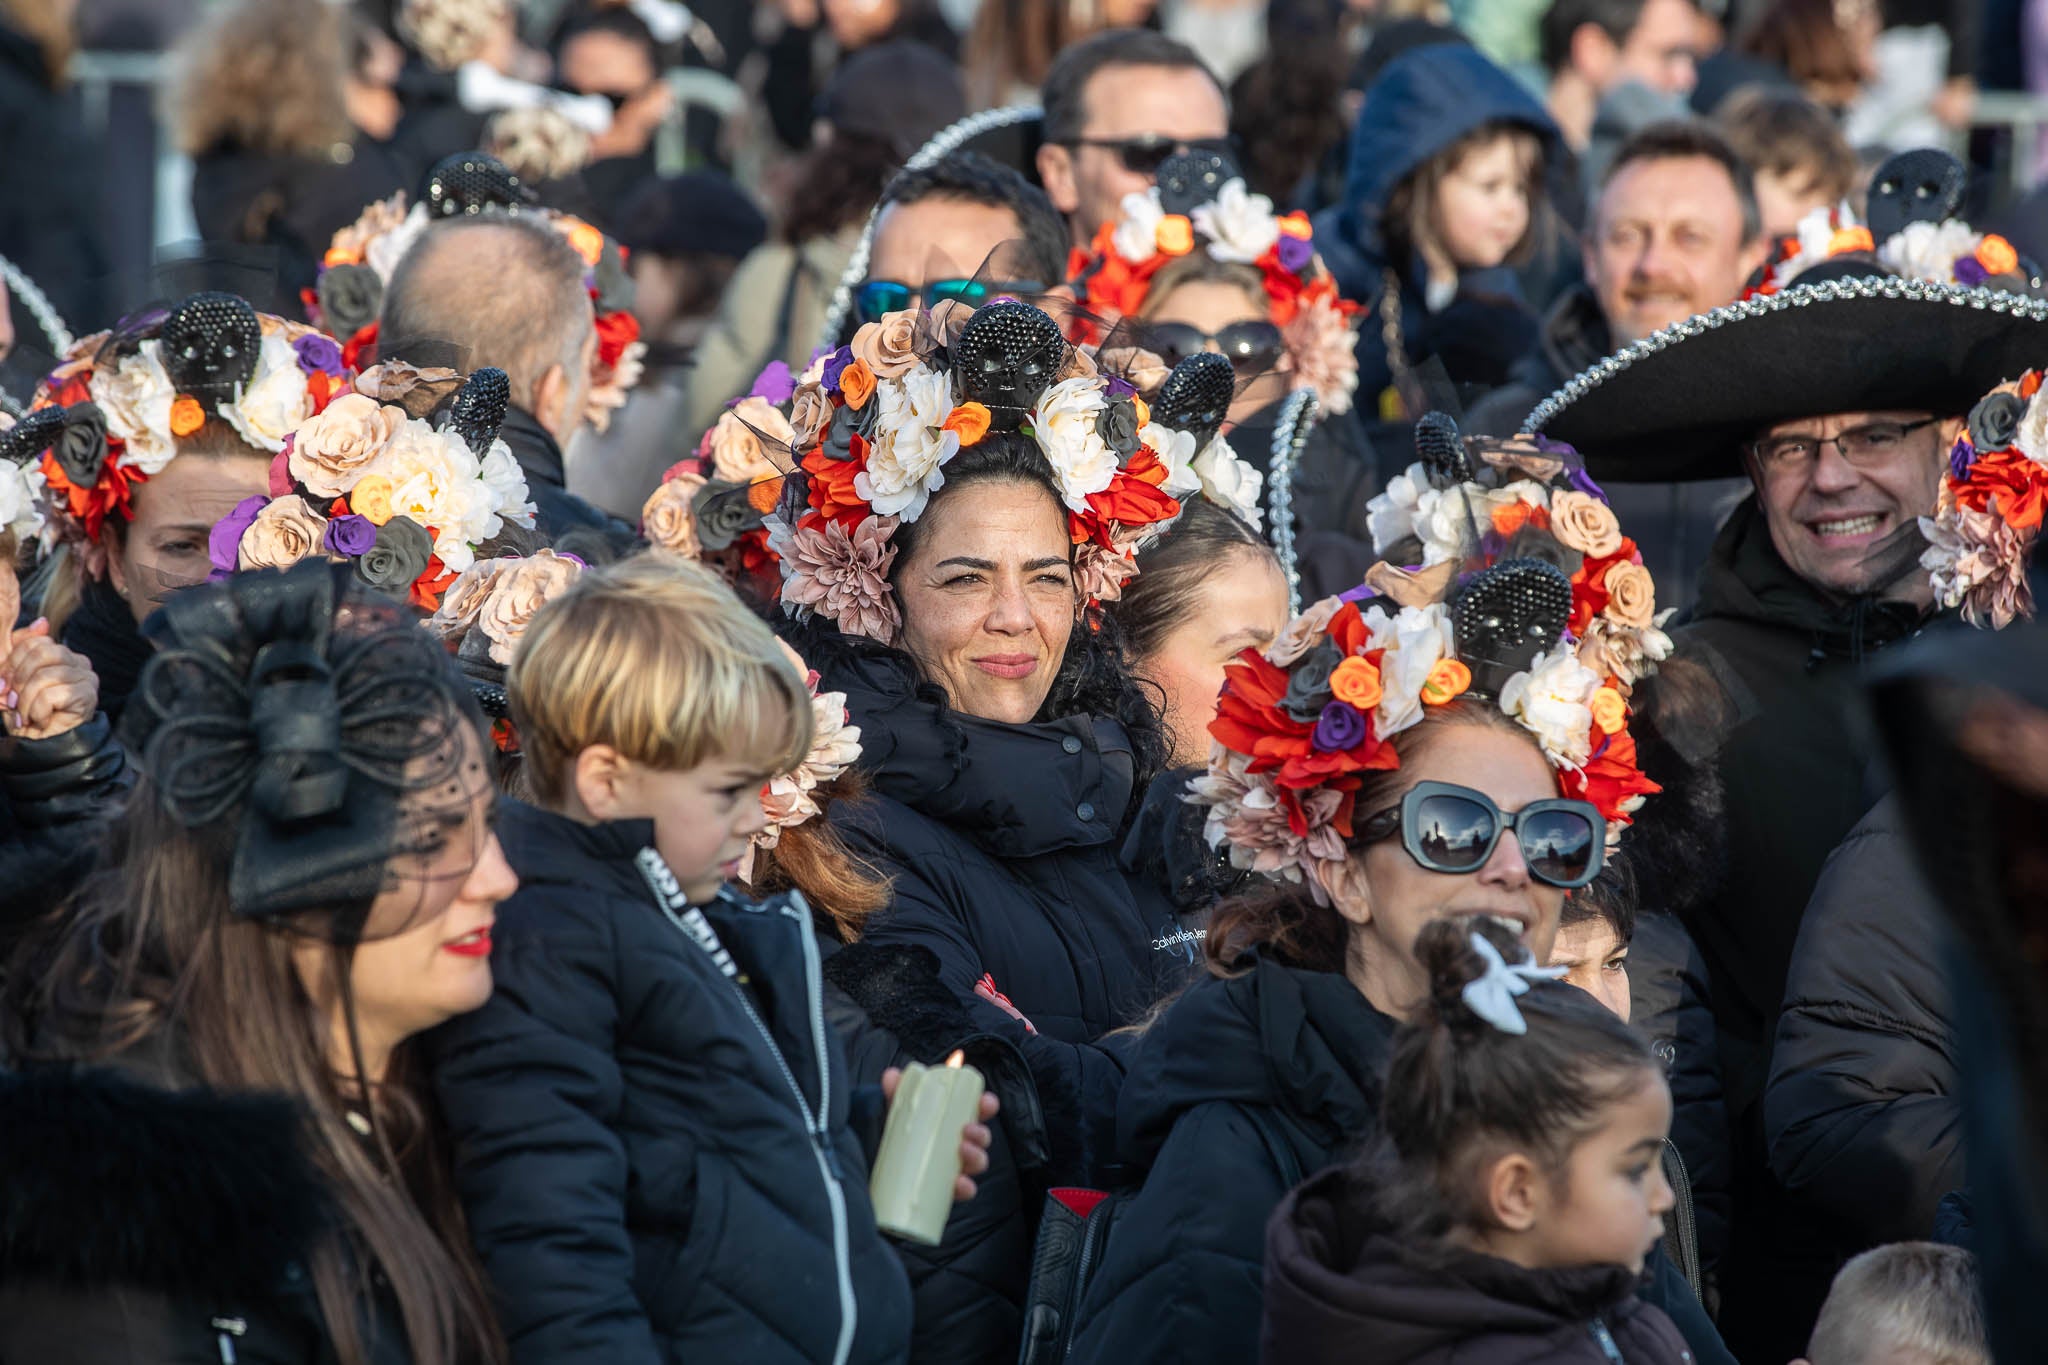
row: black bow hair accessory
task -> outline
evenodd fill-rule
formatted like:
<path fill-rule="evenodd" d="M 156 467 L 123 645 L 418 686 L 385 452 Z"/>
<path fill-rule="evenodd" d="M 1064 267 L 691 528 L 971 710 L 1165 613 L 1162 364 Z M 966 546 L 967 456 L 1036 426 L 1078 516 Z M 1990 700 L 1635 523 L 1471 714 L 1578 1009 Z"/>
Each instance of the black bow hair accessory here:
<path fill-rule="evenodd" d="M 361 936 L 364 915 L 384 885 L 404 794 L 449 781 L 469 752 L 457 732 L 463 722 L 482 729 L 469 691 L 448 655 L 397 603 L 352 586 L 347 566 L 309 560 L 288 570 L 245 573 L 173 595 L 143 629 L 156 647 L 123 719 L 123 738 L 136 753 L 162 807 L 181 824 L 196 831 L 232 819 L 236 823 L 227 891 L 232 912 L 247 919 L 331 911 L 336 941 L 353 942 Z"/>

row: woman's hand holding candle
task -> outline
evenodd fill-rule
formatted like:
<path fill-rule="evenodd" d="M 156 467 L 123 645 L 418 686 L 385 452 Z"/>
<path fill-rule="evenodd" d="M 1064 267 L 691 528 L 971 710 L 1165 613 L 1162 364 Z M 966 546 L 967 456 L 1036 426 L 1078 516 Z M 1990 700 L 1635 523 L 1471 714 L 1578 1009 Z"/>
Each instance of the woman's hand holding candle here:
<path fill-rule="evenodd" d="M 989 1167 L 989 1150 L 993 1138 L 987 1124 L 1000 1111 L 999 1099 L 992 1093 L 984 1092 L 979 1103 L 978 1121 L 963 1126 L 960 1148 L 962 1173 L 954 1183 L 954 1202 L 967 1202 L 975 1196 L 977 1187 L 973 1177 L 986 1173 Z M 890 1067 L 881 1074 L 881 1086 L 885 1099 L 893 1100 L 899 1086 L 902 1073 L 900 1068 Z"/>

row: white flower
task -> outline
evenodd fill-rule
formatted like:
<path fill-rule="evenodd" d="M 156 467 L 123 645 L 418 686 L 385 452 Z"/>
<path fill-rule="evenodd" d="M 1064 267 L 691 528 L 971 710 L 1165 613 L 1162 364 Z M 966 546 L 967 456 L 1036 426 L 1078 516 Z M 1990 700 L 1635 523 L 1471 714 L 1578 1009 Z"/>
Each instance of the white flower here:
<path fill-rule="evenodd" d="M 1121 259 L 1134 264 L 1148 260 L 1157 253 L 1156 233 L 1158 225 L 1164 216 L 1156 186 L 1143 191 L 1125 195 L 1121 203 L 1121 220 L 1113 233 L 1112 244 Z"/>
<path fill-rule="evenodd" d="M 1196 207 L 1190 215 L 1194 229 L 1209 240 L 1208 254 L 1217 261 L 1250 264 L 1257 262 L 1276 242 L 1280 233 L 1271 200 L 1265 196 L 1250 193 L 1241 178 L 1233 178 L 1221 187 L 1213 203 Z"/>
<path fill-rule="evenodd" d="M 1973 256 L 1982 237 L 1966 223 L 1951 219 L 1936 223 L 1922 221 L 1911 223 L 1880 246 L 1877 255 L 1881 262 L 1908 277 L 1939 283 L 1954 283 L 1954 263 L 1960 257 Z"/>
<path fill-rule="evenodd" d="M 1367 506 L 1367 522 L 1375 553 L 1384 556 L 1399 542 L 1416 534 L 1416 519 L 1424 513 L 1424 497 L 1434 498 L 1435 492 L 1429 485 L 1423 466 L 1418 462 L 1390 480 L 1382 492 L 1371 499 Z"/>
<path fill-rule="evenodd" d="M 1536 736 L 1553 763 L 1578 768 L 1590 757 L 1590 738 L 1593 720 L 1589 702 L 1602 683 L 1600 675 L 1580 663 L 1571 645 L 1565 643 L 1537 658 L 1528 671 L 1515 674 L 1501 690 L 1500 707 Z"/>
<path fill-rule="evenodd" d="M 313 404 L 304 373 L 291 343 L 281 335 L 266 335 L 261 342 L 254 375 L 233 401 L 219 404 L 219 412 L 251 445 L 273 452 L 282 451 L 285 438 L 312 417 Z"/>
<path fill-rule="evenodd" d="M 395 515 L 404 515 L 434 533 L 434 551 L 447 569 L 460 573 L 474 562 L 473 545 L 495 536 L 503 526 L 492 488 L 481 479 L 479 462 L 454 432 L 435 432 L 422 421 L 410 421 L 395 437 L 373 467 L 393 483 L 391 503 Z"/>
<path fill-rule="evenodd" d="M 1774 277 L 1780 286 L 1791 284 L 1798 274 L 1829 257 L 1829 250 L 1838 222 L 1844 227 L 1855 226 L 1853 218 L 1845 211 L 1839 214 L 1829 207 L 1819 207 L 1811 210 L 1798 221 L 1794 233 L 1798 244 L 1796 252 L 1774 267 Z"/>
<path fill-rule="evenodd" d="M 2048 401 L 2038 392 L 2028 402 L 2015 436 L 2014 445 L 2026 457 L 2040 464 L 2048 464 Z"/>
<path fill-rule="evenodd" d="M 397 266 L 431 221 L 424 202 L 414 204 L 397 227 L 372 239 L 364 249 L 364 260 L 387 284 Z"/>
<path fill-rule="evenodd" d="M 170 432 L 170 412 L 177 393 L 160 359 L 160 342 L 151 340 L 141 343 L 138 353 L 122 358 L 114 367 L 97 367 L 89 383 L 90 393 L 106 416 L 109 433 L 126 443 L 121 465 L 153 477 L 176 455 L 176 444 Z"/>
<path fill-rule="evenodd" d="M 1383 695 L 1375 712 L 1375 731 L 1383 740 L 1418 723 L 1423 717 L 1422 689 L 1439 660 L 1453 653 L 1453 629 L 1446 610 L 1440 603 L 1423 608 L 1405 607 L 1389 619 L 1381 606 L 1370 607 L 1362 618 L 1370 631 L 1369 647 L 1385 649 L 1380 666 Z"/>
<path fill-rule="evenodd" d="M 1192 468 L 1196 454 L 1194 434 L 1148 422 L 1139 432 L 1141 442 L 1153 452 L 1166 472 L 1161 491 L 1178 501 L 1184 501 L 1187 496 L 1202 491 L 1202 479 Z"/>
<path fill-rule="evenodd" d="M 1222 436 L 1218 434 L 1193 462 L 1192 470 L 1200 480 L 1203 494 L 1212 501 L 1231 510 L 1256 530 L 1262 528 L 1262 510 L 1260 500 L 1263 487 L 1263 475 L 1255 468 L 1238 457 Z"/>
<path fill-rule="evenodd" d="M 869 502 L 878 516 L 896 516 L 912 522 L 922 514 L 931 493 L 944 484 L 942 465 L 959 451 L 959 434 L 941 428 L 954 406 L 951 374 L 919 364 L 899 381 L 878 379 L 870 402 L 880 405 L 866 467 L 855 476 L 855 491 Z"/>
<path fill-rule="evenodd" d="M 12 532 L 19 543 L 26 544 L 38 534 L 43 527 L 42 498 L 45 481 L 41 469 L 17 464 L 10 460 L 0 460 L 0 528 Z"/>
<path fill-rule="evenodd" d="M 1086 496 L 1108 488 L 1119 466 L 1118 456 L 1096 432 L 1097 415 L 1105 409 L 1103 381 L 1093 376 L 1065 380 L 1046 389 L 1031 412 L 1030 423 L 1035 439 L 1053 469 L 1067 507 L 1076 512 L 1087 511 Z"/>
<path fill-rule="evenodd" d="M 537 511 L 521 468 L 506 443 L 500 439 L 495 441 L 481 462 L 480 476 L 491 493 L 493 509 L 505 520 L 527 528 L 532 528 Z"/>

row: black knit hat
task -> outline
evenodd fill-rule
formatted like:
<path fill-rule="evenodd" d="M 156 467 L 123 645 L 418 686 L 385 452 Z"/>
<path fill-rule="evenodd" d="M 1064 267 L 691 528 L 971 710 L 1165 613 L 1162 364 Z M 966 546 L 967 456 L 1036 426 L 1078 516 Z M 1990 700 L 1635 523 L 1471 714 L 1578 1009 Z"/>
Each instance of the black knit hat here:
<path fill-rule="evenodd" d="M 728 177 L 720 173 L 699 171 L 643 182 L 623 205 L 616 223 L 618 240 L 628 249 L 669 256 L 698 252 L 741 258 L 765 241 L 768 223 L 760 210 Z"/>

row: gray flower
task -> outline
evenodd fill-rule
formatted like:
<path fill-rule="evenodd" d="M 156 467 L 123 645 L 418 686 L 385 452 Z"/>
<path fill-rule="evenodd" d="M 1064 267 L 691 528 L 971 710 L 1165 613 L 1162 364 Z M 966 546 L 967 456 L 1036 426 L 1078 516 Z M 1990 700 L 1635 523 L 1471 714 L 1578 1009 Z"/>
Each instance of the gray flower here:
<path fill-rule="evenodd" d="M 62 430 L 51 445 L 52 455 L 74 487 L 87 488 L 96 483 L 108 452 L 106 420 L 97 403 L 83 402 L 64 409 Z"/>
<path fill-rule="evenodd" d="M 323 320 L 332 335 L 346 340 L 378 317 L 384 284 L 376 271 L 369 266 L 357 264 L 343 264 L 330 267 L 320 275 L 317 292 Z"/>
<path fill-rule="evenodd" d="M 2014 394 L 2000 391 L 1987 395 L 1973 408 L 1968 417 L 1968 430 L 1971 442 L 1978 452 L 1988 454 L 2009 447 L 2015 438 L 2025 411 L 2025 404 Z"/>
<path fill-rule="evenodd" d="M 1139 426 L 1135 404 L 1127 397 L 1109 402 L 1097 419 L 1097 433 L 1117 455 L 1120 462 L 1127 462 L 1140 447 Z"/>
<path fill-rule="evenodd" d="M 1294 665 L 1290 674 L 1288 687 L 1281 703 L 1281 709 L 1292 718 L 1304 724 L 1315 723 L 1333 696 L 1328 681 L 1330 675 L 1344 658 L 1344 653 L 1334 641 L 1325 638 Z"/>
<path fill-rule="evenodd" d="M 408 595 L 412 584 L 425 569 L 432 552 L 432 543 L 425 530 L 407 516 L 394 516 L 378 529 L 373 547 L 355 562 L 355 572 L 358 579 L 377 589 L 401 596 Z"/>
<path fill-rule="evenodd" d="M 711 479 L 698 491 L 691 502 L 696 519 L 700 544 L 705 551 L 725 550 L 742 534 L 762 524 L 763 516 L 750 505 L 748 486 Z"/>

